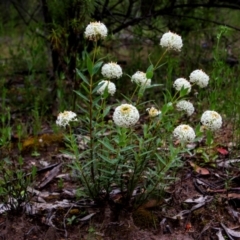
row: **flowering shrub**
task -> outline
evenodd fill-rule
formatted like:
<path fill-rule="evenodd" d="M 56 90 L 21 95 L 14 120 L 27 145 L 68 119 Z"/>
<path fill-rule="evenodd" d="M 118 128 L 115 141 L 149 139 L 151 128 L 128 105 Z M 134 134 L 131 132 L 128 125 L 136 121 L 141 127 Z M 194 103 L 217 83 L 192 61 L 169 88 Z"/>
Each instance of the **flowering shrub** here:
<path fill-rule="evenodd" d="M 183 46 L 181 36 L 170 32 L 163 34 L 159 44 L 165 49 L 155 65 L 151 64 L 146 71 L 137 71 L 130 77 L 129 81 L 134 82 L 131 98 L 122 94 L 123 98 L 119 103 L 112 105 L 109 99 L 117 90 L 113 81 L 122 77 L 123 73 L 121 66 L 113 62 L 104 64 L 103 61 L 97 59 L 98 48 L 98 40 L 106 37 L 107 31 L 103 23 L 91 23 L 87 27 L 85 33 L 86 38 L 95 42 L 93 53 L 83 52 L 84 66 L 77 70 L 78 78 L 82 81 L 80 90 L 75 92 L 81 101 L 79 105 L 81 125 L 85 129 L 87 147 L 83 152 L 78 148 L 74 137 L 69 138 L 69 149 L 75 156 L 76 161 L 73 162 L 72 167 L 78 174 L 79 181 L 84 190 L 81 194 L 87 195 L 95 199 L 102 200 L 111 198 L 111 192 L 117 187 L 121 195 L 121 203 L 129 205 L 137 188 L 143 189 L 138 196 L 138 200 L 145 200 L 152 195 L 158 192 L 170 183 L 172 169 L 182 165 L 180 153 L 188 151 L 187 144 L 195 141 L 199 133 L 187 124 L 188 117 L 193 115 L 195 110 L 193 104 L 186 99 L 189 95 L 193 87 L 207 87 L 210 78 L 201 70 L 195 70 L 190 74 L 189 81 L 182 77 L 176 79 L 173 84 L 175 91 L 174 96 L 165 96 L 165 103 L 161 106 L 149 106 L 147 102 L 142 102 L 144 92 L 153 87 L 159 87 L 158 83 L 151 85 L 155 70 L 159 68 L 164 55 L 170 50 L 180 51 Z M 201 117 L 201 123 L 209 130 L 218 130 L 222 124 L 222 118 L 217 112 L 207 110 Z M 65 112 L 58 117 L 57 124 L 64 127 L 72 121 L 76 121 L 76 114 Z M 181 112 L 186 113 L 185 123 L 181 123 L 179 119 Z M 111 116 L 111 120 L 107 121 L 105 116 Z M 105 80 L 100 79 L 99 71 Z M 143 115 L 147 109 L 148 116 Z M 109 114 L 113 108 L 113 115 Z"/>

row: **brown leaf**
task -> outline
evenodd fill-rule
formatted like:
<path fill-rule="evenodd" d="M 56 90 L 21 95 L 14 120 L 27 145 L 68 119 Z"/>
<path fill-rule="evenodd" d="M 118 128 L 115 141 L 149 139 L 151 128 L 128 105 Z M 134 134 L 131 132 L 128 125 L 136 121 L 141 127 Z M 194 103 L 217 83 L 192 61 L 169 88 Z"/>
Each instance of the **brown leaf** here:
<path fill-rule="evenodd" d="M 205 175 L 209 175 L 210 173 L 208 169 L 197 166 L 196 164 L 191 161 L 189 161 L 189 164 L 193 167 L 194 171 L 198 173 L 198 174 Z"/>
<path fill-rule="evenodd" d="M 45 176 L 41 182 L 38 186 L 39 189 L 43 188 L 46 185 L 55 177 L 57 176 L 60 170 L 60 168 L 62 164 L 60 164 L 58 165 L 51 170 L 52 171 L 47 172 Z"/>
<path fill-rule="evenodd" d="M 216 149 L 218 153 L 219 152 L 221 155 L 225 155 L 224 156 L 229 154 L 229 152 L 227 151 L 228 150 L 222 147 L 220 147 Z"/>

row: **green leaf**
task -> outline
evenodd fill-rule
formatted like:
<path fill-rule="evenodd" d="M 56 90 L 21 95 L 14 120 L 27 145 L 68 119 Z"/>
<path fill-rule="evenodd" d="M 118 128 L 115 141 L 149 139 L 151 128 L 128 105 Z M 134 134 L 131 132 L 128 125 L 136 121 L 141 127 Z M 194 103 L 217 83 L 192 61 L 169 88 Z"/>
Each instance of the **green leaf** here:
<path fill-rule="evenodd" d="M 78 91 L 74 91 L 76 94 L 87 102 L 89 102 L 89 99 L 80 92 Z"/>
<path fill-rule="evenodd" d="M 103 83 L 99 83 L 93 90 L 92 93 L 98 92 L 96 91 L 104 85 L 104 82 L 101 82 Z"/>
<path fill-rule="evenodd" d="M 152 88 L 162 86 L 164 86 L 164 84 L 152 84 L 152 85 L 145 87 L 148 88 Z"/>
<path fill-rule="evenodd" d="M 100 140 L 98 141 L 104 145 L 102 146 L 104 146 L 108 149 L 113 153 L 117 152 L 116 151 L 113 146 L 113 144 L 112 146 L 109 142 Z"/>
<path fill-rule="evenodd" d="M 109 157 L 108 156 L 104 156 L 104 155 L 98 153 L 98 156 L 102 158 L 101 159 L 105 161 L 106 162 L 110 163 L 112 165 L 117 163 L 118 161 L 118 159 L 114 158 L 116 159 L 109 159 Z"/>
<path fill-rule="evenodd" d="M 109 112 L 111 108 L 111 106 L 107 106 L 104 110 L 103 113 L 103 117 L 105 117 Z"/>
<path fill-rule="evenodd" d="M 156 155 L 158 162 L 159 160 L 159 163 L 163 164 L 165 167 L 166 163 L 165 160 L 158 154 L 160 153 L 155 153 L 155 157 Z"/>
<path fill-rule="evenodd" d="M 88 86 L 89 84 L 87 77 L 78 69 L 76 69 L 77 74 Z"/>
<path fill-rule="evenodd" d="M 182 97 L 188 94 L 189 88 L 186 88 L 182 87 L 180 91 L 180 97 Z"/>
<path fill-rule="evenodd" d="M 87 59 L 87 68 L 90 75 L 91 77 L 94 73 L 93 72 L 93 63 L 88 54 Z"/>
<path fill-rule="evenodd" d="M 128 103 L 132 103 L 132 100 L 125 95 L 121 93 L 121 97 L 122 95 L 124 99 L 125 97 L 125 101 L 126 99 Z"/>
<path fill-rule="evenodd" d="M 148 150 L 150 151 L 147 151 L 143 153 L 140 154 L 140 157 L 143 157 L 144 155 L 148 155 L 154 151 L 152 150 Z"/>
<path fill-rule="evenodd" d="M 96 97 L 92 103 L 92 105 L 98 107 L 96 108 L 100 108 L 99 104 L 98 104 L 102 97 L 101 96 L 97 96 L 99 97 Z"/>
<path fill-rule="evenodd" d="M 152 63 L 148 68 L 146 72 L 152 72 L 154 69 L 154 67 Z"/>
<path fill-rule="evenodd" d="M 102 65 L 103 63 L 103 61 L 99 61 L 101 62 L 98 62 L 94 65 L 93 70 L 93 74 L 96 74 Z"/>
<path fill-rule="evenodd" d="M 151 64 L 148 68 L 146 72 L 146 75 L 147 79 L 151 79 L 153 76 L 153 72 L 154 74 L 153 69 L 154 71 L 154 66 Z"/>

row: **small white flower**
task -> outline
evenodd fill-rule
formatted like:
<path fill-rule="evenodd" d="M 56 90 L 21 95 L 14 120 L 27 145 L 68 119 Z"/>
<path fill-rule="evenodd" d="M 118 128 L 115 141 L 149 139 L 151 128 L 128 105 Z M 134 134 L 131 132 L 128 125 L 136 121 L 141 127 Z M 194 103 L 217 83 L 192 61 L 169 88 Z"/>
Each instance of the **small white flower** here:
<path fill-rule="evenodd" d="M 220 114 L 219 114 L 215 111 L 208 110 L 204 112 L 201 117 L 201 123 L 202 123 L 204 127 L 213 131 L 220 129 L 222 125 L 222 118 Z"/>
<path fill-rule="evenodd" d="M 189 117 L 190 116 L 193 114 L 193 113 L 195 109 L 192 103 L 188 101 L 184 100 L 180 100 L 182 101 L 179 101 L 176 105 L 177 110 L 180 111 L 185 111 Z"/>
<path fill-rule="evenodd" d="M 91 22 L 86 28 L 84 34 L 87 39 L 91 40 L 96 41 L 100 39 L 104 39 L 107 35 L 108 31 L 106 27 L 103 23 L 99 22 Z"/>
<path fill-rule="evenodd" d="M 140 87 L 147 87 L 151 85 L 151 79 L 147 79 L 146 74 L 146 73 L 139 71 L 138 71 L 133 75 L 132 76 L 131 81 L 136 83 L 140 85 L 142 86 Z"/>
<path fill-rule="evenodd" d="M 121 66 L 116 63 L 112 62 L 106 64 L 104 64 L 101 70 L 102 75 L 106 78 L 109 79 L 120 78 L 122 75 L 122 70 Z"/>
<path fill-rule="evenodd" d="M 139 119 L 140 117 L 139 113 L 137 109 L 137 108 L 130 104 L 122 104 L 116 108 L 113 114 L 113 120 L 115 124 L 121 127 L 125 127 L 127 128 L 135 125 Z"/>
<path fill-rule="evenodd" d="M 194 129 L 188 125 L 184 124 L 182 124 L 175 128 L 173 132 L 173 136 L 178 140 L 182 142 L 193 142 L 196 136 L 195 133 Z"/>
<path fill-rule="evenodd" d="M 56 124 L 60 126 L 66 127 L 71 121 L 77 121 L 77 120 L 76 116 L 77 117 L 76 113 L 75 113 L 71 111 L 64 111 L 63 113 L 59 113 L 58 118 L 57 116 Z"/>
<path fill-rule="evenodd" d="M 107 88 L 108 93 L 113 96 L 114 95 L 116 91 L 116 87 L 114 83 L 110 81 L 102 80 L 104 81 L 98 82 L 100 83 L 98 85 L 102 84 L 102 85 L 97 91 L 97 93 L 101 95 L 104 94 L 105 89 Z"/>
<path fill-rule="evenodd" d="M 195 83 L 201 88 L 203 88 L 207 86 L 209 81 L 209 77 L 206 73 L 201 70 L 196 70 L 192 72 L 189 77 L 190 78 L 190 82 Z"/>
<path fill-rule="evenodd" d="M 181 49 L 183 45 L 181 36 L 178 35 L 169 31 L 170 32 L 165 33 L 160 40 L 160 45 L 165 48 L 172 49 L 177 51 L 181 51 Z"/>
<path fill-rule="evenodd" d="M 154 107 L 150 107 L 152 108 L 147 108 L 146 110 L 149 114 L 150 117 L 155 117 L 161 114 L 161 111 L 160 111 Z"/>
<path fill-rule="evenodd" d="M 178 80 L 177 78 L 173 84 L 173 87 L 178 91 L 180 91 L 182 88 L 187 89 L 188 89 L 187 93 L 189 93 L 191 90 L 191 85 L 189 81 L 188 81 L 184 78 L 178 78 Z"/>

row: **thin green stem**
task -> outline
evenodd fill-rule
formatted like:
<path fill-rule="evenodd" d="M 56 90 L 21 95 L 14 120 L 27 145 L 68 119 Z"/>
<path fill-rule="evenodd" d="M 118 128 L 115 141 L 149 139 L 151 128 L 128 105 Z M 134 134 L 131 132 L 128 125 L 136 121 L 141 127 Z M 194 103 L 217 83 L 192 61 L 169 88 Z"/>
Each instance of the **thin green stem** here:
<path fill-rule="evenodd" d="M 93 118 L 93 92 L 93 75 L 90 76 L 89 85 L 89 128 L 90 146 L 90 150 L 91 168 L 91 177 L 94 184 L 95 182 L 94 163 L 94 134 L 93 129 L 94 131 Z M 93 61 L 92 59 L 93 65 L 95 60 L 97 49 L 97 41 L 94 46 L 93 57 Z"/>
<path fill-rule="evenodd" d="M 159 64 L 165 55 L 167 53 L 168 49 L 166 49 L 157 62 L 154 68 L 155 71 L 157 69 Z"/>
<path fill-rule="evenodd" d="M 134 91 L 130 99 L 132 101 L 134 96 L 136 92 L 139 88 L 138 84 Z"/>

